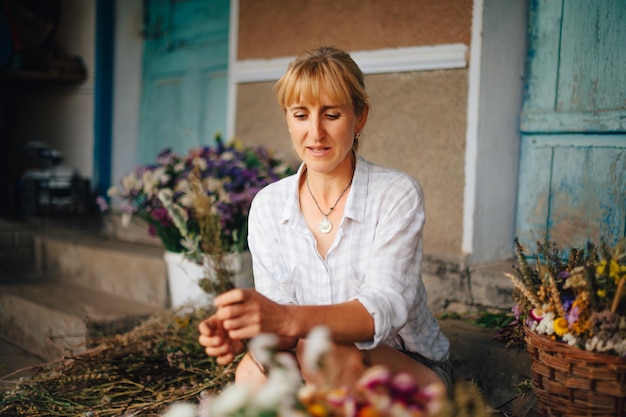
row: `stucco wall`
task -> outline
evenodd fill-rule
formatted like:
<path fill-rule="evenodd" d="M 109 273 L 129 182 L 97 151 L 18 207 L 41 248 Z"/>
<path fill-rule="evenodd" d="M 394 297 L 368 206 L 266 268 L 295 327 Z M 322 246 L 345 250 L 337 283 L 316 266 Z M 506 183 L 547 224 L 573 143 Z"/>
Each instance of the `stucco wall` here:
<path fill-rule="evenodd" d="M 425 189 L 427 220 L 424 250 L 432 254 L 460 256 L 463 230 L 463 207 L 465 140 L 467 112 L 468 69 L 379 74 L 366 76 L 366 86 L 372 100 L 372 107 L 362 140 L 361 153 L 369 160 L 405 171 L 418 179 Z M 468 43 L 471 25 L 471 0 L 401 0 L 391 3 L 371 0 L 359 1 L 347 0 L 340 2 L 325 0 L 311 2 L 300 0 L 290 3 L 268 0 L 240 0 L 238 55 L 240 60 L 296 55 L 307 49 L 325 43 L 335 45 L 350 51 L 454 43 Z M 238 84 L 235 136 L 246 143 L 261 143 L 275 150 L 278 155 L 296 161 L 282 114 L 272 94 L 273 82 Z"/>
<path fill-rule="evenodd" d="M 455 43 L 470 44 L 472 0 L 396 0 L 392 1 L 368 0 L 239 0 L 238 59 L 260 58 L 297 55 L 305 50 L 324 44 L 331 44 L 349 51 Z"/>
<path fill-rule="evenodd" d="M 366 86 L 373 102 L 367 126 L 363 131 L 361 154 L 376 163 L 397 168 L 414 176 L 423 186 L 426 198 L 427 224 L 425 231 L 425 250 L 431 253 L 454 254 L 459 253 L 462 234 L 462 209 L 463 205 L 465 132 L 466 124 L 465 114 L 467 83 L 467 70 L 451 70 L 372 75 L 366 77 Z M 261 143 L 273 149 L 278 156 L 296 161 L 282 113 L 276 103 L 271 91 L 273 83 L 240 84 L 238 91 L 236 137 L 247 143 Z"/>

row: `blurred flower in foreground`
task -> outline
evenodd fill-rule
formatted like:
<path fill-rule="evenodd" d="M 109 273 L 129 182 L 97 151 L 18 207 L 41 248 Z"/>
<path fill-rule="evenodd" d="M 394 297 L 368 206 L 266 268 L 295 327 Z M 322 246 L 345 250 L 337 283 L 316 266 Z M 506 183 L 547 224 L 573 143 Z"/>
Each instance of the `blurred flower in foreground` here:
<path fill-rule="evenodd" d="M 271 335 L 260 335 L 249 343 L 250 350 L 257 360 L 270 367 L 267 383 L 259 389 L 241 383 L 227 387 L 219 396 L 202 395 L 194 416 L 201 417 L 385 417 L 453 417 L 459 410 L 450 403 L 444 384 L 436 384 L 421 388 L 410 373 L 394 374 L 385 367 L 373 366 L 367 370 L 352 389 L 302 384 L 300 371 L 294 357 L 289 353 L 275 351 L 278 339 Z M 306 362 L 301 365 L 318 370 L 324 363 L 323 358 L 331 349 L 330 333 L 326 327 L 317 327 L 309 334 L 305 351 Z M 473 406 L 477 411 L 465 415 L 483 416 L 476 404 L 482 404 L 478 394 L 472 392 L 468 397 L 477 399 Z M 190 417 L 194 414 L 168 414 L 178 411 L 176 403 L 162 417 Z M 181 407 L 180 412 L 189 412 L 188 407 Z"/>

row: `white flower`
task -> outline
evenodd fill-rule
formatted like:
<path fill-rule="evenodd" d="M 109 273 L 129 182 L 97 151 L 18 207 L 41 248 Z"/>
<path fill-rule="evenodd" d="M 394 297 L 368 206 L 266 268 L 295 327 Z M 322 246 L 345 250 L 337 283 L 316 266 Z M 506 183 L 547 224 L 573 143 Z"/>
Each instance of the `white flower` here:
<path fill-rule="evenodd" d="M 279 352 L 274 355 L 274 360 L 277 365 L 278 366 L 289 371 L 293 376 L 296 384 L 300 383 L 301 377 L 300 371 L 297 362 L 292 354 L 284 352 Z"/>
<path fill-rule="evenodd" d="M 272 359 L 272 352 L 276 347 L 278 343 L 278 337 L 273 334 L 259 334 L 250 341 L 249 346 L 249 350 L 254 359 L 261 363 L 261 364 L 266 365 L 270 363 Z"/>
<path fill-rule="evenodd" d="M 317 326 L 311 330 L 308 335 L 303 360 L 305 368 L 311 372 L 316 372 L 319 368 L 319 364 L 323 356 L 331 350 L 330 331 L 326 326 Z"/>
<path fill-rule="evenodd" d="M 197 413 L 198 417 L 211 417 L 211 410 L 216 397 L 214 395 L 210 394 L 206 391 L 203 391 L 200 395 L 199 403 L 197 409 Z"/>
<path fill-rule="evenodd" d="M 220 156 L 222 160 L 227 161 L 233 160 L 235 156 L 234 156 L 233 152 L 228 151 L 224 151 Z"/>
<path fill-rule="evenodd" d="M 170 406 L 163 415 L 162 417 L 195 417 L 197 409 L 195 405 L 190 403 L 182 402 L 178 402 L 180 403 L 175 403 Z"/>
<path fill-rule="evenodd" d="M 601 340 L 598 336 L 594 336 L 589 340 L 588 340 L 584 348 L 589 351 L 604 352 L 609 351 L 614 349 L 614 342 L 611 340 L 605 341 Z"/>
<path fill-rule="evenodd" d="M 143 193 L 147 196 L 152 196 L 153 194 L 153 190 L 154 186 L 153 181 L 153 172 L 151 171 L 145 171 L 142 175 L 141 181 L 142 187 L 141 189 Z"/>
<path fill-rule="evenodd" d="M 166 184 L 170 181 L 170 177 L 167 173 L 166 167 L 161 166 L 161 167 L 156 168 L 153 172 L 152 176 L 154 183 L 159 184 Z"/>
<path fill-rule="evenodd" d="M 114 186 L 111 186 L 107 191 L 107 196 L 110 197 L 114 197 L 120 195 L 120 192 L 118 188 Z"/>
<path fill-rule="evenodd" d="M 254 398 L 254 407 L 260 410 L 272 410 L 284 406 L 288 407 L 293 405 L 295 401 L 297 391 L 299 384 L 294 382 L 292 371 L 284 368 L 274 367 L 270 373 L 267 381 Z"/>
<path fill-rule="evenodd" d="M 185 169 L 185 163 L 184 161 L 180 161 L 174 165 L 174 171 L 178 173 L 183 172 Z"/>
<path fill-rule="evenodd" d="M 122 178 L 121 183 L 123 188 L 127 190 L 132 190 L 139 184 L 139 180 L 137 176 L 133 173 Z"/>
<path fill-rule="evenodd" d="M 216 193 L 219 190 L 223 190 L 223 187 L 224 181 L 221 179 L 216 178 L 212 177 L 208 177 L 204 179 L 204 185 L 208 191 L 212 193 Z"/>
<path fill-rule="evenodd" d="M 206 170 L 208 165 L 206 160 L 205 159 L 200 157 L 195 157 L 192 162 L 193 166 L 198 168 L 198 169 L 202 171 Z"/>
<path fill-rule="evenodd" d="M 614 349 L 617 353 L 618 355 L 622 357 L 626 356 L 626 340 L 616 340 L 615 344 L 614 345 Z"/>
<path fill-rule="evenodd" d="M 564 342 L 571 346 L 575 346 L 577 339 L 577 338 L 569 332 L 562 336 L 563 343 Z"/>
<path fill-rule="evenodd" d="M 158 197 L 162 202 L 165 206 L 166 205 L 172 204 L 173 200 L 173 193 L 171 189 L 163 189 L 158 192 Z"/>
<path fill-rule="evenodd" d="M 535 325 L 534 331 L 539 334 L 550 335 L 554 334 L 554 324 L 555 312 L 548 312 L 544 314 L 542 320 Z"/>
<path fill-rule="evenodd" d="M 253 392 L 251 387 L 243 383 L 237 383 L 229 386 L 217 397 L 211 402 L 211 410 L 210 417 L 225 417 L 246 407 L 250 402 L 253 397 Z"/>

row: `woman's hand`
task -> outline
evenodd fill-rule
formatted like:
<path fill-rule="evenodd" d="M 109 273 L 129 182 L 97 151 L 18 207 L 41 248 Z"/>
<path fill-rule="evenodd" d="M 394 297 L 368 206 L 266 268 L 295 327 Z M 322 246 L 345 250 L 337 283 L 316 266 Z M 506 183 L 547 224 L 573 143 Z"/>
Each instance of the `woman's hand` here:
<path fill-rule="evenodd" d="M 199 340 L 200 345 L 204 347 L 207 355 L 215 357 L 218 364 L 222 365 L 226 365 L 233 361 L 236 355 L 244 351 L 244 345 L 242 341 L 230 338 L 227 331 L 223 327 L 223 323 L 214 315 L 200 323 L 199 328 L 200 335 Z"/>
<path fill-rule="evenodd" d="M 217 309 L 215 316 L 220 323 L 230 339 L 235 340 L 249 339 L 261 333 L 271 333 L 283 337 L 288 335 L 288 325 L 289 319 L 283 306 L 272 301 L 253 290 L 235 289 L 220 295 L 215 299 L 215 305 Z"/>

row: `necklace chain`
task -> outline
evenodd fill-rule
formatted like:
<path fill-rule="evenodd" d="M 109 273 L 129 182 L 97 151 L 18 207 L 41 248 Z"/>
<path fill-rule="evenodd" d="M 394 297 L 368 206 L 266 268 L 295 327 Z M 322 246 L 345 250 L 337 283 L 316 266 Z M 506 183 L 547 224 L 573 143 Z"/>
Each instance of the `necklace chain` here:
<path fill-rule="evenodd" d="M 324 217 L 320 222 L 319 226 L 321 233 L 328 233 L 332 228 L 332 222 L 328 218 L 339 202 L 352 183 L 352 178 L 344 189 L 334 204 L 329 209 L 328 213 L 324 213 L 314 196 L 310 188 L 308 180 L 308 171 L 306 174 L 305 180 L 308 191 L 317 207 L 320 212 Z"/>

